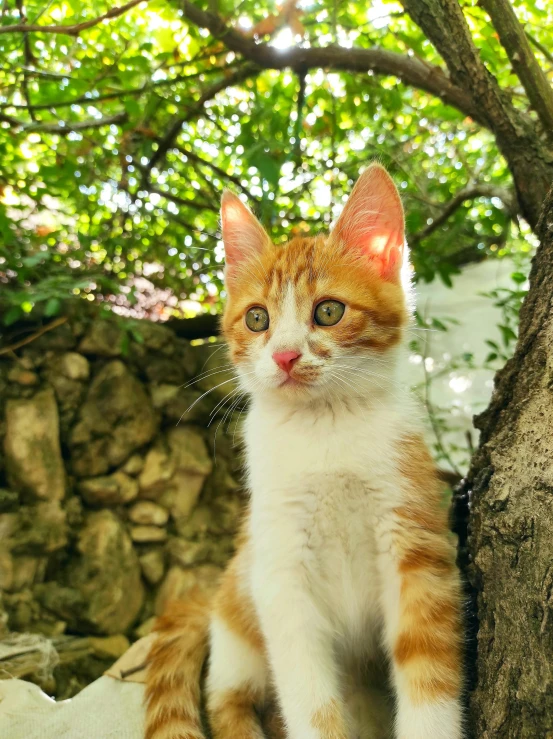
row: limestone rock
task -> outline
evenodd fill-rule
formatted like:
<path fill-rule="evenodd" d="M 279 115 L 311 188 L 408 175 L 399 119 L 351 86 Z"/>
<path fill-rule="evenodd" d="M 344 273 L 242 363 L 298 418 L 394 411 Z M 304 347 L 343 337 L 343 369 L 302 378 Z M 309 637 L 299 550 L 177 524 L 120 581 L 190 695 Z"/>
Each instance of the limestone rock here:
<path fill-rule="evenodd" d="M 176 469 L 181 471 L 199 475 L 205 478 L 212 470 L 213 464 L 202 435 L 193 427 L 185 425 L 170 429 L 167 435 L 168 444 L 175 462 Z"/>
<path fill-rule="evenodd" d="M 117 634 L 125 632 L 133 623 L 141 610 L 144 594 L 138 558 L 123 524 L 111 511 L 104 510 L 90 513 L 80 534 L 77 545 L 77 555 L 70 560 L 63 575 L 63 585 L 57 582 L 37 586 L 36 590 L 45 606 L 51 611 L 66 619 L 71 629 L 80 630 L 86 629 L 99 634 Z"/>
<path fill-rule="evenodd" d="M 142 638 L 148 635 L 154 631 L 155 625 L 157 620 L 155 616 L 152 616 L 141 624 L 135 631 L 137 638 Z"/>
<path fill-rule="evenodd" d="M 64 547 L 67 542 L 67 525 L 65 512 L 60 506 L 58 502 L 41 502 L 33 506 L 21 506 L 17 513 L 11 513 L 0 515 L 0 539 L 14 554 L 48 554 Z"/>
<path fill-rule="evenodd" d="M 171 421 L 189 423 L 200 422 L 205 423 L 215 405 L 208 395 L 202 398 L 203 392 L 194 388 L 183 385 L 168 384 L 165 382 L 161 384 L 151 384 L 150 391 L 154 408 L 161 411 L 164 417 Z"/>
<path fill-rule="evenodd" d="M 80 354 L 75 352 L 67 352 L 59 357 L 59 361 L 58 368 L 61 374 L 62 374 L 69 379 L 77 381 L 84 381 L 88 380 L 90 373 L 90 368 L 88 360 Z"/>
<path fill-rule="evenodd" d="M 52 389 L 44 389 L 28 399 L 9 399 L 6 404 L 6 431 L 4 446 L 8 479 L 10 486 L 25 493 L 33 498 L 41 500 L 61 500 L 65 492 L 65 476 L 60 447 L 58 410 Z"/>
<path fill-rule="evenodd" d="M 219 345 L 213 345 L 209 344 L 202 347 L 206 356 L 205 360 L 198 375 L 199 377 L 195 385 L 204 392 L 208 392 L 208 397 L 213 401 L 219 402 L 229 393 L 236 389 L 238 385 L 235 379 L 235 372 L 229 366 L 228 352 Z"/>
<path fill-rule="evenodd" d="M 133 523 L 143 525 L 163 526 L 167 523 L 169 516 L 168 511 L 161 506 L 148 500 L 139 501 L 133 505 L 129 511 L 129 518 Z"/>
<path fill-rule="evenodd" d="M 17 492 L 1 488 L 0 487 L 0 513 L 16 510 L 19 506 L 19 496 Z"/>
<path fill-rule="evenodd" d="M 202 565 L 192 569 L 182 569 L 178 566 L 174 566 L 170 568 L 158 592 L 155 605 L 155 611 L 158 616 L 163 612 L 167 603 L 171 601 L 185 598 L 187 593 L 196 587 L 205 592 L 210 593 L 215 589 L 222 570 L 218 567 L 211 565 Z"/>
<path fill-rule="evenodd" d="M 73 430 L 70 440 L 73 470 L 80 478 L 105 474 L 113 467 L 120 465 L 135 451 L 152 440 L 157 430 L 157 419 L 149 398 L 142 385 L 121 361 L 113 361 L 104 366 L 92 382 L 86 400 L 79 413 L 79 419 Z"/>
<path fill-rule="evenodd" d="M 89 637 L 88 642 L 94 653 L 99 659 L 107 659 L 115 661 L 129 649 L 130 643 L 128 639 L 122 633 L 107 637 Z"/>
<path fill-rule="evenodd" d="M 39 378 L 37 374 L 29 370 L 16 366 L 8 372 L 8 380 L 24 386 L 33 386 L 39 384 Z"/>
<path fill-rule="evenodd" d="M 220 565 L 225 565 L 234 550 L 234 541 L 232 536 L 223 536 L 216 538 L 208 538 L 197 541 L 192 541 L 179 538 L 172 538 L 167 547 L 169 558 L 172 564 L 177 564 L 185 568 L 195 565 L 206 563 L 210 563 Z"/>
<path fill-rule="evenodd" d="M 48 382 L 54 389 L 60 412 L 62 436 L 66 436 L 86 393 L 86 384 L 90 371 L 89 364 L 86 358 L 76 352 L 66 352 L 66 353 L 49 357 L 45 363 L 44 376 Z"/>
<path fill-rule="evenodd" d="M 174 473 L 175 469 L 174 461 L 171 457 L 167 446 L 161 438 L 155 444 L 147 453 L 142 471 L 139 477 L 139 484 L 141 495 L 148 498 L 156 498 L 163 492 Z"/>
<path fill-rule="evenodd" d="M 43 580 L 47 563 L 47 559 L 28 556 L 18 556 L 13 558 L 13 579 L 11 588 L 5 588 L 8 590 L 18 591 L 30 588 L 37 582 Z"/>
<path fill-rule="evenodd" d="M 122 328 L 116 320 L 102 319 L 96 319 L 91 325 L 79 345 L 79 353 L 87 354 L 105 357 L 116 357 L 121 355 L 125 333 Z"/>
<path fill-rule="evenodd" d="M 5 590 L 11 590 L 13 583 L 13 560 L 10 553 L 7 549 L 2 548 L 0 551 L 0 591 Z"/>
<path fill-rule="evenodd" d="M 144 466 L 144 460 L 142 456 L 138 454 L 133 454 L 125 463 L 120 470 L 132 477 L 138 476 L 142 470 Z"/>
<path fill-rule="evenodd" d="M 93 506 L 114 506 L 128 503 L 138 496 L 138 485 L 137 481 L 121 471 L 117 471 L 111 475 L 86 479 L 79 482 L 78 489 L 85 502 Z"/>
<path fill-rule="evenodd" d="M 162 542 L 167 539 L 167 531 L 164 529 L 157 526 L 149 525 L 138 525 L 131 528 L 131 537 L 134 542 L 139 543 L 151 543 Z"/>
<path fill-rule="evenodd" d="M 139 558 L 142 571 L 144 577 L 149 584 L 154 585 L 159 583 L 163 577 L 165 570 L 165 558 L 163 552 L 158 548 L 145 553 Z"/>

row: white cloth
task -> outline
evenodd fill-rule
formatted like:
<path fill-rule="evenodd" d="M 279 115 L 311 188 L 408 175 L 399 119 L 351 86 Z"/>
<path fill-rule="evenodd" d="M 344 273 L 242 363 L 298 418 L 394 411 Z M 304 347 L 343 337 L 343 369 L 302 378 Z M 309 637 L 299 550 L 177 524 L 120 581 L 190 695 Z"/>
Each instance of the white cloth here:
<path fill-rule="evenodd" d="M 72 699 L 57 703 L 42 692 L 38 686 L 22 680 L 13 679 L 0 681 L 0 739 L 143 739 L 144 723 L 144 712 L 143 703 L 144 685 L 134 682 L 124 682 L 108 676 L 103 676 L 88 686 Z"/>

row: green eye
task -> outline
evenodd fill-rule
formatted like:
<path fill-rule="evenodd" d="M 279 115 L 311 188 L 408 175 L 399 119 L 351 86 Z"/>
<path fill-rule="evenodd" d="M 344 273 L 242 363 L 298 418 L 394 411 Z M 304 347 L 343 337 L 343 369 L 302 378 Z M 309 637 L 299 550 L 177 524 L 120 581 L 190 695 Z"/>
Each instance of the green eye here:
<path fill-rule="evenodd" d="M 345 305 L 339 301 L 331 300 L 325 300 L 317 305 L 315 310 L 314 317 L 315 323 L 322 326 L 332 326 L 337 324 L 341 319 L 345 310 Z"/>
<path fill-rule="evenodd" d="M 253 307 L 248 310 L 245 318 L 246 324 L 250 330 L 257 332 L 266 331 L 269 325 L 269 315 L 266 309 L 259 307 Z"/>

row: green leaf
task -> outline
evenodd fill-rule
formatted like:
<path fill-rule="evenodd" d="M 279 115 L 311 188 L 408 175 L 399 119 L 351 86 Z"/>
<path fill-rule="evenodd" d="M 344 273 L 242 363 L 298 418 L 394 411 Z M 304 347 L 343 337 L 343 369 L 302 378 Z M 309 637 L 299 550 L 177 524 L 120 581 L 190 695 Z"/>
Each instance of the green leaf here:
<path fill-rule="evenodd" d="M 44 310 L 44 315 L 47 317 L 52 317 L 58 315 L 60 311 L 61 307 L 61 303 L 60 299 L 56 298 L 50 298 L 46 303 Z"/>
<path fill-rule="evenodd" d="M 10 326 L 18 320 L 23 316 L 23 311 L 20 306 L 12 306 L 3 316 L 3 324 L 6 326 Z"/>

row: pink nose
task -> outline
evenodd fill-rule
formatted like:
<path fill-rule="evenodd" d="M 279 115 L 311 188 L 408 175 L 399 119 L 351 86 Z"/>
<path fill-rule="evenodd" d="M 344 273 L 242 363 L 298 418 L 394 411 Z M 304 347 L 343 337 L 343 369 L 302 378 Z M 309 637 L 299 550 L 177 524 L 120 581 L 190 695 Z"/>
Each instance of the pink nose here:
<path fill-rule="evenodd" d="M 285 351 L 283 352 L 276 352 L 272 355 L 273 359 L 280 369 L 290 374 L 292 368 L 295 361 L 300 358 L 301 354 L 295 351 Z"/>

